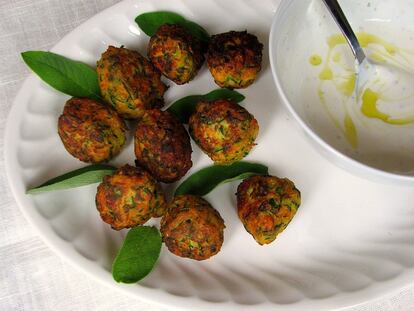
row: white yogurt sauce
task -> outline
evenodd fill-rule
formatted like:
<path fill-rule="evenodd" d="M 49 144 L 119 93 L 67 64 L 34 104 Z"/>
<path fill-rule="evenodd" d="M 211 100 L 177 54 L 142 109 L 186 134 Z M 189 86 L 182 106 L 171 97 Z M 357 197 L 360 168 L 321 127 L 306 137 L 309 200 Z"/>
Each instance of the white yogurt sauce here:
<path fill-rule="evenodd" d="M 362 1 L 344 8 L 345 13 L 354 12 L 350 21 L 356 30 L 359 40 L 370 60 L 376 64 L 377 71 L 359 91 L 356 98 L 355 93 L 356 80 L 355 75 L 354 58 L 345 40 L 320 1 L 314 1 L 310 6 L 306 16 L 307 23 L 311 24 L 312 40 L 308 45 L 296 39 L 297 48 L 307 55 L 307 64 L 301 79 L 299 75 L 302 102 L 304 103 L 302 110 L 303 117 L 319 135 L 341 151 L 369 165 L 390 171 L 410 174 L 414 169 L 414 27 L 412 20 L 414 13 L 414 1 L 398 1 L 398 5 L 393 1 Z"/>

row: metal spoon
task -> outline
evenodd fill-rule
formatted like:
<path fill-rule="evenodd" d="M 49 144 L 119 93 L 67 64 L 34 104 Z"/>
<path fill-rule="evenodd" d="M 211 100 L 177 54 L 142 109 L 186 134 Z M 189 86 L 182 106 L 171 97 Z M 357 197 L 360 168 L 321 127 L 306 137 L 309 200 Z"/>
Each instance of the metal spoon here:
<path fill-rule="evenodd" d="M 371 78 L 378 74 L 376 66 L 369 61 L 357 38 L 344 13 L 337 0 L 323 0 L 326 6 L 345 37 L 355 57 L 356 61 L 356 73 L 357 77 L 356 84 L 356 94 L 358 98 L 359 91 L 368 81 Z"/>

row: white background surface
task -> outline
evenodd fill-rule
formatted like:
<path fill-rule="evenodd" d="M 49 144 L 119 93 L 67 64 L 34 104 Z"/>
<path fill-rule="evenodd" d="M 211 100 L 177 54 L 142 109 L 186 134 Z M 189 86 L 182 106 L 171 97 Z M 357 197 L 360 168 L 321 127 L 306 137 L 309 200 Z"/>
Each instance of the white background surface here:
<path fill-rule="evenodd" d="M 105 287 L 74 269 L 53 253 L 37 236 L 35 232 L 24 219 L 10 193 L 4 173 L 2 173 L 0 179 L 0 310 L 165 310 L 156 306 L 152 306 Z M 47 50 L 56 43 L 66 34 L 78 25 L 103 9 L 117 2 L 113 0 L 0 0 L 0 156 L 0 170 L 4 172 L 3 145 L 5 121 L 15 95 L 29 71 L 22 62 L 19 53 L 26 50 Z M 357 307 L 344 309 L 348 311 L 414 310 L 414 287 L 390 294 L 389 295 Z"/>

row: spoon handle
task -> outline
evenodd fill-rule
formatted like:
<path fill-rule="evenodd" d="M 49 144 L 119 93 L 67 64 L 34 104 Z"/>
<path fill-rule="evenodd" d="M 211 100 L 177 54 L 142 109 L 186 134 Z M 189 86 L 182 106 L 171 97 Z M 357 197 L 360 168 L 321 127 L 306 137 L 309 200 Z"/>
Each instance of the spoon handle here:
<path fill-rule="evenodd" d="M 348 43 L 351 48 L 353 53 L 359 64 L 363 62 L 366 56 L 357 38 L 339 4 L 337 0 L 323 0 L 323 1 L 330 12 L 332 16 L 344 35 Z"/>

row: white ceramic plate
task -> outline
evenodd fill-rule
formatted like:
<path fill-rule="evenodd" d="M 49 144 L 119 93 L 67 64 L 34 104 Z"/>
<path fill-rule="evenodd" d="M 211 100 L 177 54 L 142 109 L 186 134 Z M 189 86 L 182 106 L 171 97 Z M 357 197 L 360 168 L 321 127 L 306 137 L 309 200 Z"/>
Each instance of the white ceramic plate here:
<path fill-rule="evenodd" d="M 136 285 L 119 285 L 112 280 L 110 269 L 115 254 L 122 242 L 125 232 L 115 232 L 101 221 L 94 205 L 95 185 L 76 189 L 31 196 L 25 195 L 25 190 L 59 174 L 84 166 L 65 151 L 57 135 L 56 122 L 68 97 L 53 90 L 33 75 L 25 82 L 15 101 L 7 123 L 6 138 L 6 168 L 12 190 L 21 209 L 49 246 L 74 265 L 108 285 L 125 291 L 147 301 L 166 306 L 202 310 L 242 310 L 252 307 L 268 310 L 321 310 L 353 305 L 412 282 L 414 275 L 414 193 L 411 189 L 375 184 L 359 178 L 337 168 L 320 157 L 308 144 L 280 105 L 271 76 L 268 60 L 268 33 L 272 17 L 279 2 L 270 0 L 184 1 L 131 0 L 122 2 L 92 18 L 63 39 L 52 51 L 93 64 L 109 44 L 134 48 L 145 54 L 148 38 L 134 25 L 134 17 L 142 12 L 162 9 L 176 11 L 201 24 L 211 33 L 249 29 L 265 44 L 263 70 L 255 84 L 241 92 L 247 96 L 244 105 L 256 116 L 260 125 L 258 145 L 246 159 L 267 164 L 272 174 L 291 178 L 302 192 L 303 203 L 296 217 L 276 242 L 268 246 L 258 246 L 238 220 L 235 208 L 235 195 L 236 183 L 222 186 L 206 197 L 219 210 L 226 223 L 225 240 L 221 253 L 204 262 L 197 262 L 173 256 L 163 247 L 158 265 L 144 281 Z M 204 93 L 216 88 L 205 66 L 194 81 L 184 86 L 173 86 L 166 94 L 167 103 L 186 95 Z M 195 164 L 190 173 L 212 163 L 194 146 L 193 160 Z M 117 164 L 134 163 L 131 138 L 127 147 L 113 163 Z"/>

